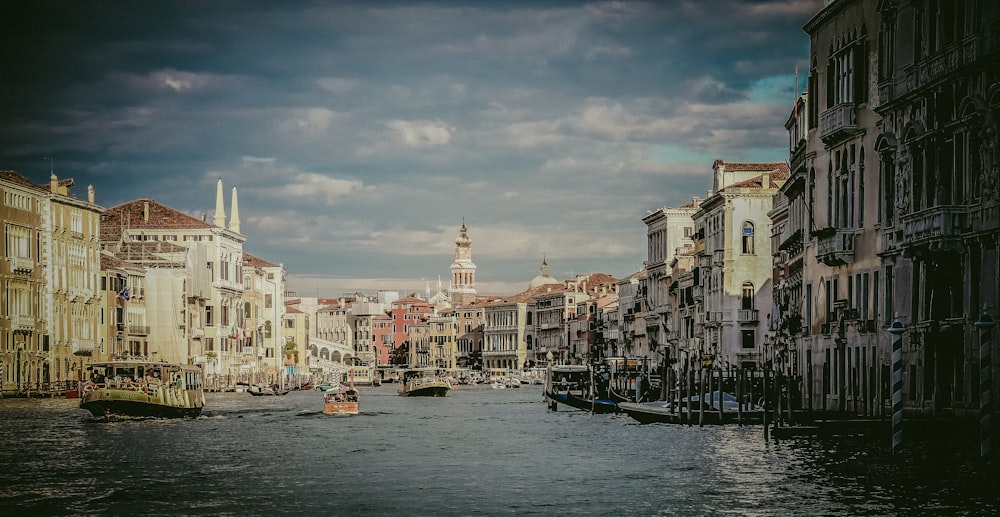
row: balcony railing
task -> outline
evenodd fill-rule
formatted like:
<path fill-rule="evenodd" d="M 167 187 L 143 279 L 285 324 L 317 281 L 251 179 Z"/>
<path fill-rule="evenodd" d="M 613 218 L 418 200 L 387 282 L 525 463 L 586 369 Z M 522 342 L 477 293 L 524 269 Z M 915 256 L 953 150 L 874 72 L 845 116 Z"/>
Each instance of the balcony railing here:
<path fill-rule="evenodd" d="M 93 352 L 94 348 L 94 340 L 74 340 L 72 343 L 72 354 L 79 356 L 91 356 Z"/>
<path fill-rule="evenodd" d="M 128 331 L 130 335 L 149 335 L 149 326 L 137 325 L 128 325 Z"/>
<path fill-rule="evenodd" d="M 856 105 L 852 102 L 848 102 L 839 104 L 820 113 L 820 121 L 819 126 L 821 139 L 825 141 L 835 140 L 853 133 L 858 130 L 856 116 Z"/>
<path fill-rule="evenodd" d="M 958 236 L 965 231 L 967 215 L 967 207 L 963 205 L 947 205 L 930 208 L 902 216 L 904 242 L 903 246 L 919 243 L 926 240 Z"/>
<path fill-rule="evenodd" d="M 13 315 L 12 320 L 13 330 L 34 330 L 35 326 L 35 318 L 30 315 Z"/>
<path fill-rule="evenodd" d="M 853 229 L 843 229 L 827 228 L 819 231 L 815 234 L 818 240 L 817 251 L 817 259 L 830 267 L 854 262 L 855 238 L 855 234 Z"/>
<path fill-rule="evenodd" d="M 759 322 L 758 310 L 754 309 L 741 309 L 738 314 L 739 323 L 744 324 L 756 323 Z"/>
<path fill-rule="evenodd" d="M 11 272 L 26 273 L 30 274 L 34 268 L 34 260 L 30 258 L 16 257 L 7 257 L 11 265 Z"/>

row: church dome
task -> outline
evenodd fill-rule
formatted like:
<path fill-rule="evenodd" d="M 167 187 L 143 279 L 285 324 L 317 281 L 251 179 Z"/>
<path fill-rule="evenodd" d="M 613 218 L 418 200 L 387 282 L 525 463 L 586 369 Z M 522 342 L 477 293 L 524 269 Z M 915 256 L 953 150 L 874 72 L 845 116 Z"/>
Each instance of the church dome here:
<path fill-rule="evenodd" d="M 528 289 L 534 289 L 544 285 L 557 284 L 561 284 L 561 282 L 549 275 L 549 267 L 546 260 L 544 258 L 540 270 L 540 274 L 534 277 L 529 283 Z"/>

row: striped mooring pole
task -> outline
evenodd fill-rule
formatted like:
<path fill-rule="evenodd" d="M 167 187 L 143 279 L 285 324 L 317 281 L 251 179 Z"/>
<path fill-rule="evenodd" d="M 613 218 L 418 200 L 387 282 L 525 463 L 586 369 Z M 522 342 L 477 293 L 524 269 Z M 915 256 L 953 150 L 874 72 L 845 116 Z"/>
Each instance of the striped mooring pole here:
<path fill-rule="evenodd" d="M 980 450 L 981 460 L 988 465 L 992 460 L 992 360 L 991 356 L 992 342 L 992 329 L 995 323 L 991 316 L 985 310 L 974 324 L 979 331 L 980 345 L 979 349 L 980 367 Z"/>
<path fill-rule="evenodd" d="M 887 330 L 892 336 L 892 370 L 891 374 L 892 388 L 892 455 L 899 454 L 902 443 L 902 431 L 903 417 L 902 374 L 903 370 L 902 357 L 902 344 L 903 334 L 906 330 L 904 325 L 896 318 Z"/>

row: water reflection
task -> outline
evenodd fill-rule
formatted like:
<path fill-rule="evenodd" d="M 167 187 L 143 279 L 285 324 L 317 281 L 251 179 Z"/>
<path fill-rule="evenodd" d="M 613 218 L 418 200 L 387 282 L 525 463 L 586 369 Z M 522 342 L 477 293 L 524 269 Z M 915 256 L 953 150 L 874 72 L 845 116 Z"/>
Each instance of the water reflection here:
<path fill-rule="evenodd" d="M 693 427 L 658 424 L 639 425 L 625 416 L 592 415 L 576 411 L 548 412 L 538 390 L 461 389 L 437 400 L 397 397 L 392 387 L 362 389 L 362 414 L 350 417 L 322 415 L 322 395 L 304 391 L 281 397 L 254 397 L 244 394 L 214 394 L 198 419 L 100 421 L 67 400 L 0 400 L 0 506 L 5 514 L 115 514 L 140 512 L 147 515 L 223 514 L 420 515 L 777 515 L 996 514 L 998 509 L 997 478 L 976 467 L 975 444 L 963 439 L 950 444 L 911 443 L 899 458 L 861 438 L 764 440 L 760 427 Z"/>

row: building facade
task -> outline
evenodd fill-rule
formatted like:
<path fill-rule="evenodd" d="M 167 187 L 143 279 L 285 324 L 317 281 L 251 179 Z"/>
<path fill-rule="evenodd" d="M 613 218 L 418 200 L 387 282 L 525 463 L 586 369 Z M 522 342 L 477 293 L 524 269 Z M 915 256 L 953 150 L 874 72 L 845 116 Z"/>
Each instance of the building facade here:
<path fill-rule="evenodd" d="M 883 331 L 894 319 L 903 324 L 902 385 L 907 412 L 929 415 L 960 414 L 978 406 L 979 332 L 974 323 L 984 310 L 996 320 L 998 281 L 997 116 L 1000 105 L 996 28 L 1000 13 L 992 2 L 882 1 L 841 0 L 830 2 L 803 27 L 811 39 L 809 83 L 788 124 L 793 174 L 787 189 L 788 211 L 778 250 L 785 252 L 788 265 L 782 300 L 789 300 L 789 325 L 777 329 L 787 331 L 802 378 L 802 395 L 808 407 L 860 414 L 884 414 L 890 399 L 891 336 Z"/>

